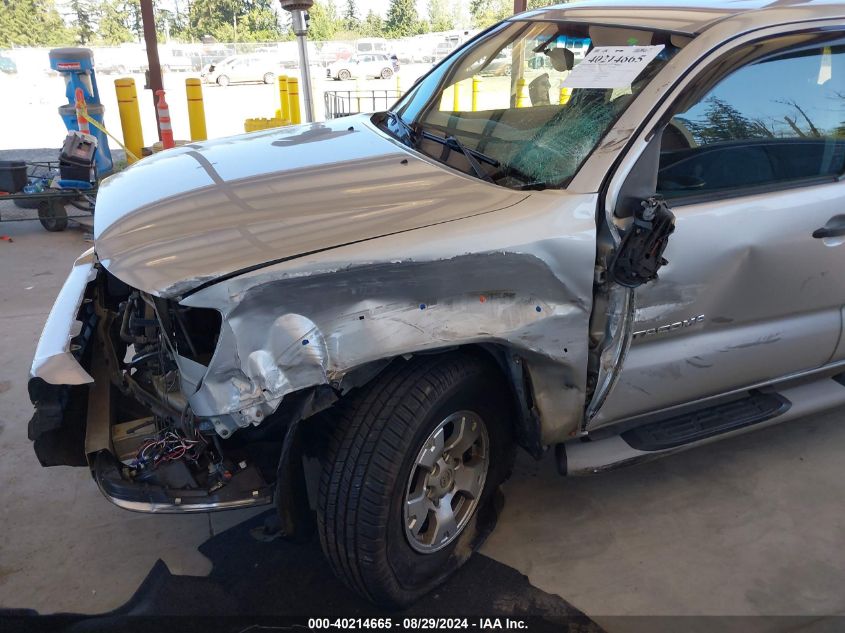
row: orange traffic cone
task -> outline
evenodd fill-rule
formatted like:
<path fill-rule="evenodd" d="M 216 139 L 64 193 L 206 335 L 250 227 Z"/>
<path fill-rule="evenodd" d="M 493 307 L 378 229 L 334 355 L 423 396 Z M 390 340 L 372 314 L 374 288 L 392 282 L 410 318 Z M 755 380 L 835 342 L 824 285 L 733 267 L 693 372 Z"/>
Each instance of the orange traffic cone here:
<path fill-rule="evenodd" d="M 78 128 L 80 132 L 90 135 L 90 130 L 88 121 L 86 117 L 87 113 L 87 109 L 82 88 L 77 88 L 75 91 L 75 105 Z"/>
<path fill-rule="evenodd" d="M 168 104 L 166 103 L 164 90 L 159 90 L 155 92 L 159 99 L 157 109 L 160 135 L 163 149 L 167 149 L 175 147 L 174 139 Z"/>

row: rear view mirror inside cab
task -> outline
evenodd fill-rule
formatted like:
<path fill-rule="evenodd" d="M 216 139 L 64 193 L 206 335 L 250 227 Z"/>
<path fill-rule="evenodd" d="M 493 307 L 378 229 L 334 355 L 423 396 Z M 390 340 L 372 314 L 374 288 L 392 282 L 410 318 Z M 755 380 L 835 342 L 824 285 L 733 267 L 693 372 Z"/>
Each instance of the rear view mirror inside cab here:
<path fill-rule="evenodd" d="M 567 48 L 556 48 L 544 52 L 549 57 L 552 67 L 559 72 L 565 72 L 573 69 L 575 56 L 573 51 Z"/>

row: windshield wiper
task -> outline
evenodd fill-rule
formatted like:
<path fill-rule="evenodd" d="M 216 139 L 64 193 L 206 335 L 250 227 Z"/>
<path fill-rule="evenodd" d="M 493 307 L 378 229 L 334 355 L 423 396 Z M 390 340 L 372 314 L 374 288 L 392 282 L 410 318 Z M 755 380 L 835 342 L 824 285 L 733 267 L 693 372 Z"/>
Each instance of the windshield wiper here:
<path fill-rule="evenodd" d="M 479 161 L 486 163 L 494 167 L 499 167 L 499 161 L 476 150 L 471 149 L 466 146 L 454 136 L 441 137 L 423 130 L 422 136 L 427 139 L 437 142 L 452 150 L 460 151 L 463 154 L 478 177 L 489 182 L 493 182 L 492 178 L 488 172 L 482 167 Z"/>
<path fill-rule="evenodd" d="M 398 113 L 391 111 L 386 111 L 386 115 L 399 127 L 401 131 L 400 140 L 412 148 L 416 148 L 417 144 L 416 133 L 412 125 L 405 121 Z"/>

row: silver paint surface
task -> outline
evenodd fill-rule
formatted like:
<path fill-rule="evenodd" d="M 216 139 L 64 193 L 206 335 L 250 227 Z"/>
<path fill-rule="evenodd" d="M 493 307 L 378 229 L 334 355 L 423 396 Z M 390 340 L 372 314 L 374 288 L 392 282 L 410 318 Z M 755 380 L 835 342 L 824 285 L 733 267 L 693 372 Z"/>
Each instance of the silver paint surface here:
<path fill-rule="evenodd" d="M 795 23 L 842 25 L 843 4 L 786 2 L 690 3 L 648 9 L 568 5 L 532 16 L 669 28 L 702 33 L 681 50 L 634 102 L 573 179 L 567 191 L 519 192 L 491 185 L 444 166 L 393 141 L 361 117 L 193 144 L 148 158 L 108 180 L 100 190 L 95 227 L 97 256 L 114 276 L 149 293 L 220 311 L 224 319 L 219 344 L 204 377 L 192 366 L 189 397 L 195 413 L 211 418 L 221 433 L 260 422 L 292 392 L 326 383 L 343 390 L 346 379 L 394 357 L 474 343 L 496 344 L 526 360 L 545 443 L 561 442 L 579 430 L 587 400 L 588 323 L 592 306 L 598 190 L 611 178 L 604 210 L 609 211 L 627 172 L 645 146 L 647 130 L 710 58 L 749 39 L 796 28 Z M 670 262 L 657 282 L 636 291 L 631 319 L 622 300 L 611 304 L 609 342 L 603 357 L 601 402 L 594 401 L 590 428 L 845 358 L 843 297 L 842 246 L 789 238 L 811 232 L 841 210 L 844 182 L 677 209 L 678 225 L 666 255 Z M 86 380 L 67 352 L 68 331 L 79 304 L 81 272 L 74 272 L 62 292 L 43 336 L 32 372 L 60 385 Z M 708 320 L 661 336 L 631 338 L 630 334 L 701 314 Z"/>

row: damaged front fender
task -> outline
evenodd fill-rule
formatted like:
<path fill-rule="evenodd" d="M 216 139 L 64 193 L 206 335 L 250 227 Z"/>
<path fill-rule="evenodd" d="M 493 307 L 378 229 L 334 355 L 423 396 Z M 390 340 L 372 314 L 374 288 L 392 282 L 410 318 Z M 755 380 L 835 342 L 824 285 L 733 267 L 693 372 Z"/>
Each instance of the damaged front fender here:
<path fill-rule="evenodd" d="M 473 345 L 496 345 L 527 361 L 535 413 L 543 419 L 542 434 L 545 444 L 566 436 L 580 421 L 586 390 L 587 327 L 592 297 L 593 219 L 586 214 L 578 219 L 585 234 L 570 231 L 559 238 L 528 241 L 529 246 L 462 254 L 438 253 L 396 259 L 394 253 L 408 236 L 320 255 L 321 261 L 294 261 L 257 271 L 204 288 L 182 300 L 182 306 L 216 308 L 224 316 L 218 344 L 202 383 L 189 400 L 195 415 L 212 421 L 223 438 L 242 427 L 257 425 L 277 409 L 286 395 L 318 385 L 329 385 L 339 394 L 361 382 L 359 374 L 374 375 L 373 369 L 397 357 Z"/>

